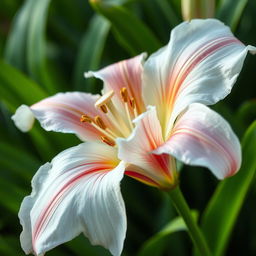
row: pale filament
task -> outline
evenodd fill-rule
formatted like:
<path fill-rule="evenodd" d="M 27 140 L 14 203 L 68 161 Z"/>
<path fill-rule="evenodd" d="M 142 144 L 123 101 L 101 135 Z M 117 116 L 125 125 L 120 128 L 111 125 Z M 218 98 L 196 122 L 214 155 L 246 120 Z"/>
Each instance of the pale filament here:
<path fill-rule="evenodd" d="M 95 122 L 90 116 L 86 115 L 82 115 L 80 119 L 81 122 L 85 123 L 89 123 L 95 128 L 103 134 L 108 137 L 112 139 L 113 140 L 115 140 L 116 136 L 114 136 L 107 131 L 107 130 L 102 129 L 99 125 L 94 123 Z"/>
<path fill-rule="evenodd" d="M 129 108 L 128 101 L 130 101 L 128 94 L 128 92 L 126 88 L 124 86 L 120 91 L 121 96 L 124 103 L 125 107 L 126 114 L 128 118 L 128 122 L 131 130 L 133 130 L 134 126 L 132 122 L 132 121 Z"/>
<path fill-rule="evenodd" d="M 106 116 L 110 122 L 114 129 L 111 129 L 108 127 L 100 116 L 90 117 L 89 115 L 85 114 L 81 116 L 80 121 L 83 122 L 89 123 L 96 129 L 102 133 L 101 140 L 108 145 L 112 146 L 116 146 L 115 139 L 118 137 L 128 137 L 132 131 L 134 127 L 132 120 L 133 118 L 137 117 L 138 113 L 137 112 L 135 99 L 133 97 L 129 97 L 127 89 L 124 86 L 120 91 L 121 98 L 124 104 L 127 120 L 124 120 L 123 116 L 115 106 L 112 101 L 112 97 L 114 96 L 114 91 L 110 91 L 105 94 L 96 101 L 95 107 L 101 110 Z"/>
<path fill-rule="evenodd" d="M 106 105 L 108 109 L 109 110 L 107 114 L 108 118 L 114 125 L 117 130 L 121 133 L 123 137 L 127 137 L 130 133 L 131 132 L 125 121 L 123 119 L 121 115 L 112 102 L 113 101 L 110 101 L 106 103 Z"/>
<path fill-rule="evenodd" d="M 95 118 L 95 122 L 101 129 L 105 130 L 110 134 L 111 134 L 113 138 L 119 137 L 118 136 L 118 135 L 112 131 L 106 126 L 104 122 L 101 118 L 100 116 L 96 116 Z"/>
<path fill-rule="evenodd" d="M 127 125 L 124 121 L 121 114 L 120 113 L 116 108 L 112 102 L 112 98 L 114 95 L 114 91 L 111 90 L 106 93 L 96 101 L 95 106 L 95 107 L 100 109 L 103 113 L 107 115 L 108 119 L 112 124 L 115 128 L 116 131 L 118 132 L 119 136 L 125 137 L 129 135 L 131 131 L 130 130 L 127 126 Z"/>

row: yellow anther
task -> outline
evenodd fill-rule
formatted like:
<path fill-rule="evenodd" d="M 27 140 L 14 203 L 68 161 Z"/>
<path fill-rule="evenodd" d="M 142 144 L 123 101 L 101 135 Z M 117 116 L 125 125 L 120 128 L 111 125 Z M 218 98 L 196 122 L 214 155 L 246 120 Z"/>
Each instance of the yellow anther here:
<path fill-rule="evenodd" d="M 114 146 L 116 145 L 115 141 L 105 136 L 101 136 L 101 140 L 108 145 L 113 147 Z"/>
<path fill-rule="evenodd" d="M 107 128 L 104 122 L 100 116 L 96 116 L 94 119 L 94 120 L 97 126 L 98 125 L 101 129 L 105 130 Z"/>
<path fill-rule="evenodd" d="M 101 105 L 100 108 L 103 113 L 107 113 L 108 111 L 107 106 L 105 105 Z"/>
<path fill-rule="evenodd" d="M 120 91 L 121 96 L 123 101 L 126 102 L 128 101 L 128 92 L 126 88 L 124 86 Z"/>
<path fill-rule="evenodd" d="M 100 108 L 101 108 L 101 106 L 105 105 L 110 101 L 114 94 L 114 92 L 115 91 L 111 90 L 109 91 L 99 98 L 95 103 L 95 107 Z"/>
<path fill-rule="evenodd" d="M 80 122 L 87 123 L 85 122 L 91 123 L 93 121 L 91 117 L 85 114 L 81 116 L 80 121 Z"/>

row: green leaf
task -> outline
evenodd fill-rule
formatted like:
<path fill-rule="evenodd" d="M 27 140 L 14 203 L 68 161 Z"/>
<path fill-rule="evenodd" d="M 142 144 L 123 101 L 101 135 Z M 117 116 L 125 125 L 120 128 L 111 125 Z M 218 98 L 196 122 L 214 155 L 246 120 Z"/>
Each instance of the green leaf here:
<path fill-rule="evenodd" d="M 176 218 L 172 220 L 159 232 L 149 239 L 144 243 L 139 251 L 138 256 L 150 256 L 155 255 L 153 256 L 158 256 L 162 255 L 164 249 L 166 244 L 166 238 L 170 235 L 175 232 L 182 231 L 186 231 L 187 229 L 186 225 L 181 217 L 176 217 Z M 198 218 L 198 214 L 196 211 L 192 211 L 192 214 L 195 220 L 199 219 Z"/>
<path fill-rule="evenodd" d="M 177 13 L 174 7 L 168 0 L 162 0 L 160 1 L 156 1 L 159 7 L 160 7 L 163 14 L 169 22 L 172 28 L 173 27 L 177 25 L 182 22 L 182 20 L 181 18 Z"/>
<path fill-rule="evenodd" d="M 83 75 L 85 71 L 94 70 L 98 69 L 107 36 L 109 32 L 110 27 L 110 23 L 104 18 L 98 15 L 95 15 L 90 22 L 89 27 L 81 41 L 76 63 L 75 68 L 74 74 L 75 90 L 81 90 L 89 92 L 95 92 L 95 79 L 89 79 L 85 80 L 84 75 Z"/>
<path fill-rule="evenodd" d="M 26 1 L 22 7 L 18 12 L 15 17 L 13 21 L 11 30 L 9 36 L 7 40 L 5 51 L 5 60 L 9 63 L 25 72 L 27 71 L 26 60 L 26 48 L 28 29 L 28 24 L 30 20 L 30 12 L 32 11 L 33 1 Z"/>
<path fill-rule="evenodd" d="M 46 49 L 45 30 L 46 26 L 48 9 L 51 0 L 27 0 L 17 14 L 14 20 L 10 34 L 6 45 L 5 56 L 6 61 L 25 72 L 28 72 L 34 80 L 41 84 L 51 93 L 55 93 L 57 83 L 50 74 L 52 74 L 53 70 L 50 72 L 46 62 Z"/>
<path fill-rule="evenodd" d="M 110 256 L 111 254 L 110 252 L 102 247 L 98 246 L 92 246 L 88 239 L 82 235 L 80 235 L 71 241 L 66 244 L 66 245 L 74 254 L 75 255 L 81 255 L 79 254 L 81 251 L 86 252 L 87 255 L 94 256 Z"/>
<path fill-rule="evenodd" d="M 0 238 L 0 251 L 1 255 L 21 255 L 22 252 L 20 248 L 17 248 L 17 244 L 19 244 L 18 242 L 18 238 L 14 236 L 6 236 L 1 235 Z"/>
<path fill-rule="evenodd" d="M 253 177 L 255 176 L 256 166 L 256 160 L 255 156 L 256 148 L 256 120 L 248 129 L 245 134 L 242 143 L 243 160 L 242 165 L 239 171 L 236 175 L 221 182 L 218 186 L 205 211 L 202 220 L 202 229 L 213 253 L 213 255 L 218 256 L 224 255 L 227 244 L 233 228 L 246 196 L 253 181 Z"/>
<path fill-rule="evenodd" d="M 243 13 L 243 11 L 248 2 L 248 0 L 221 0 L 218 7 L 216 17 L 224 22 L 225 24 L 230 26 L 233 31 L 235 31 L 238 24 L 240 20 Z"/>
<path fill-rule="evenodd" d="M 22 104 L 30 105 L 48 96 L 46 92 L 34 82 L 26 77 L 26 76 L 8 64 L 0 60 L 0 98 L 13 113 L 17 107 Z M 52 157 L 52 153 L 56 152 L 57 145 L 64 146 L 66 145 L 66 142 L 61 138 L 58 139 L 57 134 L 49 134 L 45 135 L 45 133 L 38 125 L 33 128 L 29 134 L 34 142 L 34 147 L 37 148 L 39 155 L 45 160 L 49 160 L 49 157 Z"/>
<path fill-rule="evenodd" d="M 0 205 L 5 208 L 9 211 L 15 214 L 17 214 L 20 204 L 22 200 L 26 194 L 26 191 L 15 184 L 14 184 L 11 182 L 6 180 L 0 179 L 0 195 L 1 193 L 0 201 Z M 0 170 L 3 171 L 7 171 L 5 168 L 4 170 Z"/>
<path fill-rule="evenodd" d="M 240 123 L 246 125 L 250 124 L 254 119 L 255 121 L 256 113 L 256 101 L 255 99 L 251 99 L 251 100 L 244 102 L 238 110 L 237 114 L 237 118 Z"/>
<path fill-rule="evenodd" d="M 157 49 L 161 47 L 161 44 L 150 29 L 140 20 L 132 13 L 122 6 L 112 5 L 103 1 L 91 1 L 90 2 L 93 8 L 100 14 L 107 18 L 112 24 L 114 31 L 116 37 L 120 44 L 133 55 L 146 51 L 149 53 L 156 51 Z"/>
<path fill-rule="evenodd" d="M 9 144 L 0 142 L 0 164 L 2 168 L 6 168 L 8 171 L 7 175 L 12 175 L 13 178 L 18 179 L 22 178 L 26 180 L 30 180 L 33 173 L 37 170 L 40 165 L 40 161 L 39 161 L 32 155 L 16 146 L 10 145 Z"/>
<path fill-rule="evenodd" d="M 15 108 L 16 108 L 22 103 L 30 105 L 48 96 L 46 92 L 40 87 L 36 83 L 29 79 L 23 74 L 15 68 L 5 62 L 0 60 L 0 99 L 6 101 L 10 104 Z"/>

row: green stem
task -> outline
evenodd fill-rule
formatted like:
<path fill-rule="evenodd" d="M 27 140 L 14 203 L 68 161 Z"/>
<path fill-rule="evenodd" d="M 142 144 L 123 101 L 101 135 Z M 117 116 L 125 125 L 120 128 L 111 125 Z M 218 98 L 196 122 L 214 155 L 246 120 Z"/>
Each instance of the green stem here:
<path fill-rule="evenodd" d="M 177 187 L 169 192 L 170 197 L 176 209 L 180 215 L 183 219 L 187 226 L 189 234 L 195 246 L 199 252 L 201 256 L 208 256 L 212 255 L 202 233 L 192 216 L 190 210 L 186 201 L 178 185 Z"/>

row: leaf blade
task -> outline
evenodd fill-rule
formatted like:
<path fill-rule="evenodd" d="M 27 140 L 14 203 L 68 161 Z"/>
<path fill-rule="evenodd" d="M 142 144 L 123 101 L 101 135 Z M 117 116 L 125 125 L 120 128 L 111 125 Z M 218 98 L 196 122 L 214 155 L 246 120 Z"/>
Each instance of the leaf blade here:
<path fill-rule="evenodd" d="M 243 161 L 240 171 L 236 175 L 221 182 L 218 186 L 205 211 L 202 220 L 202 228 L 210 247 L 216 256 L 224 255 L 228 240 L 245 198 L 255 175 L 256 167 L 256 159 L 254 155 L 256 150 L 256 120 L 248 129 L 242 141 Z"/>
<path fill-rule="evenodd" d="M 186 225 L 182 218 L 183 217 L 176 217 L 176 218 L 172 220 L 160 231 L 146 241 L 142 246 L 137 256 L 150 256 L 152 255 L 157 256 L 161 256 L 165 245 L 165 243 L 164 239 L 168 236 L 175 232 L 182 231 L 186 231 L 187 229 Z M 192 215 L 196 221 L 198 218 L 198 214 L 196 211 L 192 211 Z"/>
<path fill-rule="evenodd" d="M 117 39 L 122 46 L 133 55 L 138 54 L 145 51 L 151 53 L 155 51 L 160 48 L 161 44 L 150 29 L 141 21 L 134 15 L 122 6 L 117 5 L 107 4 L 102 1 L 90 1 L 90 3 L 95 10 L 101 15 L 102 15 L 106 18 L 111 22 Z"/>
<path fill-rule="evenodd" d="M 216 17 L 221 20 L 225 22 L 224 23 L 230 26 L 233 31 L 235 31 L 238 24 L 243 13 L 243 11 L 246 6 L 248 2 L 248 0 L 222 0 L 217 11 Z"/>
<path fill-rule="evenodd" d="M 85 81 L 84 75 L 83 74 L 85 71 L 98 69 L 107 36 L 109 32 L 110 27 L 110 23 L 106 19 L 99 15 L 95 15 L 90 22 L 89 28 L 86 32 L 81 41 L 80 48 L 77 58 L 74 71 L 74 82 L 76 90 L 85 90 L 88 92 L 95 92 L 94 84 L 96 80 L 90 79 Z"/>

